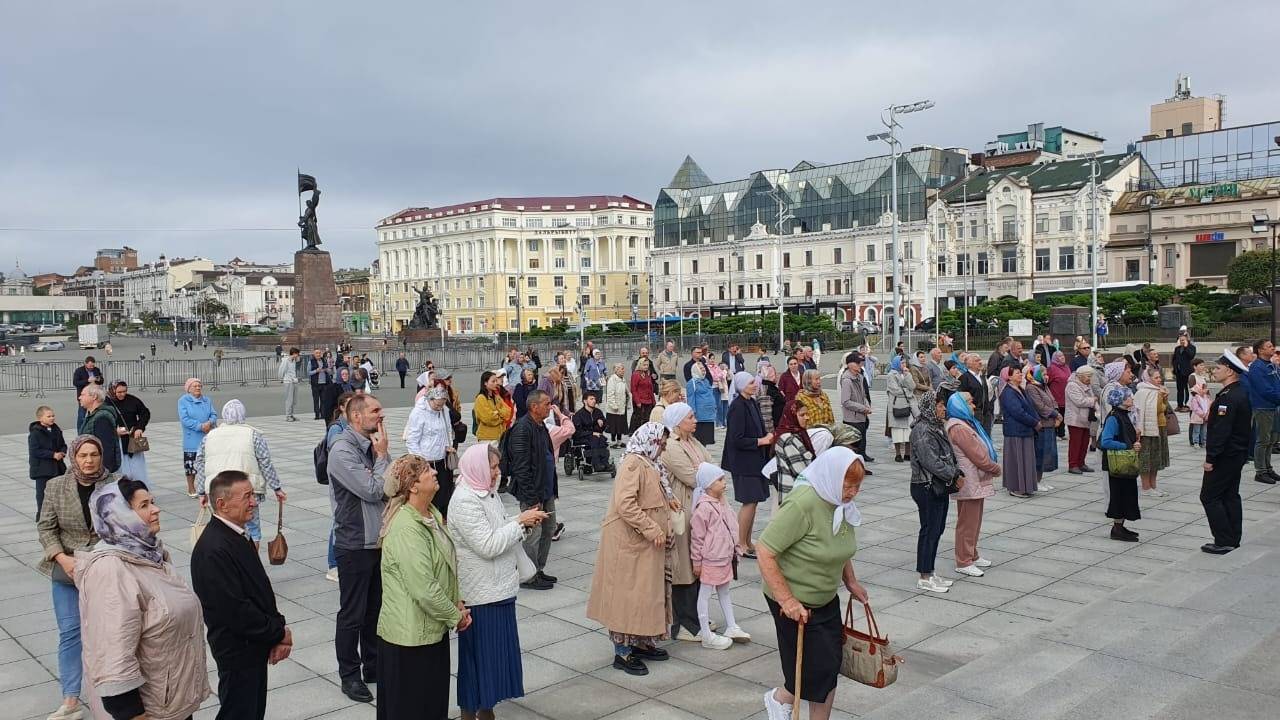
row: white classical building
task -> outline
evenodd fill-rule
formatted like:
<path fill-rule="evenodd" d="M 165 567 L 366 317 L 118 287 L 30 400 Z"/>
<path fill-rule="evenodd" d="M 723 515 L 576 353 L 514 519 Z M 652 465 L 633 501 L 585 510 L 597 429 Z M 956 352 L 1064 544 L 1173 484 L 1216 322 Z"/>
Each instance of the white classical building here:
<path fill-rule="evenodd" d="M 581 307 L 588 322 L 627 320 L 644 316 L 648 284 L 644 269 L 652 235 L 652 206 L 631 196 L 596 195 L 571 197 L 517 197 L 495 198 L 435 208 L 408 208 L 377 223 L 378 271 L 370 280 L 372 331 L 397 333 L 410 323 L 421 287 L 430 289 L 440 307 L 440 326 L 457 333 L 486 333 L 547 326 L 560 321 L 575 326 Z"/>
<path fill-rule="evenodd" d="M 184 259 L 180 258 L 168 259 L 162 255 L 157 261 L 143 265 L 134 270 L 123 273 L 121 281 L 124 301 L 123 310 L 126 317 L 138 318 L 145 312 L 152 312 L 169 317 L 181 317 L 177 310 L 185 304 L 177 298 L 177 291 L 190 285 L 195 279 L 195 273 L 213 271 L 213 261 L 203 258 Z"/>

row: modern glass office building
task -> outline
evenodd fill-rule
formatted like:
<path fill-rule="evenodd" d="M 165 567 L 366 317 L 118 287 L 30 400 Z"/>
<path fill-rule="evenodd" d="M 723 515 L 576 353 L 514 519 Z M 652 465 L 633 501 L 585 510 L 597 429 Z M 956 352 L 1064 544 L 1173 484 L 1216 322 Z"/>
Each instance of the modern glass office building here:
<path fill-rule="evenodd" d="M 1164 187 L 1225 182 L 1280 176 L 1280 147 L 1275 142 L 1280 133 L 1280 121 L 1211 131 L 1143 140 L 1136 143 L 1136 148 L 1154 171 Z"/>
<path fill-rule="evenodd" d="M 701 244 L 707 237 L 713 243 L 744 239 L 757 221 L 764 223 L 771 232 L 777 233 L 778 202 L 774 191 L 783 199 L 786 213 L 793 217 L 784 226 L 785 233 L 844 229 L 874 225 L 890 207 L 892 160 L 888 155 L 851 162 L 827 165 L 802 162 L 790 170 L 761 170 L 744 179 L 714 184 L 692 159 L 687 157 L 667 187 L 660 190 L 654 206 L 654 242 L 658 248 L 675 246 Z M 962 150 L 920 147 L 899 155 L 898 166 L 899 213 L 903 222 L 926 218 L 926 191 L 940 189 L 965 174 L 967 157 Z"/>

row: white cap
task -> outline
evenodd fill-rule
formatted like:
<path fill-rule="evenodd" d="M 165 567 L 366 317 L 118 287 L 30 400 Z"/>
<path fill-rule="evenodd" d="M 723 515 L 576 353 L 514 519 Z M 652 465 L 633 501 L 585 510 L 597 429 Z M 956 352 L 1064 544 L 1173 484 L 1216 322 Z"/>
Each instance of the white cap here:
<path fill-rule="evenodd" d="M 1228 347 L 1224 349 L 1221 359 L 1231 365 L 1233 370 L 1239 373 L 1245 373 L 1249 370 L 1235 354 L 1232 348 Z"/>

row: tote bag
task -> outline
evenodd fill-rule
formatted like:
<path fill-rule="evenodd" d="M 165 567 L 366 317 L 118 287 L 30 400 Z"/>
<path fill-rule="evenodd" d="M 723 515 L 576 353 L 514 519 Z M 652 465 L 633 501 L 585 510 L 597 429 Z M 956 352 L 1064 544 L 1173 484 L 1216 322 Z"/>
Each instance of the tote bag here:
<path fill-rule="evenodd" d="M 894 654 L 888 637 L 881 635 L 869 604 L 863 604 L 869 632 L 858 631 L 853 625 L 853 599 L 849 598 L 844 620 L 840 674 L 860 683 L 877 688 L 883 688 L 896 682 L 899 666 L 905 659 Z"/>

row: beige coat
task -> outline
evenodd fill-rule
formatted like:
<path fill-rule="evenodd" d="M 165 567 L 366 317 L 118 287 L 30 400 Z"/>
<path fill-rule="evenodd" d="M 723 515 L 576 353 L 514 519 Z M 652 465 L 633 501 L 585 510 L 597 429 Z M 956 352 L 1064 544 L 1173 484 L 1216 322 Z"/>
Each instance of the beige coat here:
<path fill-rule="evenodd" d="M 693 575 L 690 551 L 690 522 L 692 515 L 692 494 L 696 484 L 696 475 L 699 464 L 703 462 L 712 462 L 704 446 L 693 437 L 678 441 L 674 436 L 668 440 L 662 459 L 671 477 L 672 491 L 684 511 L 684 533 L 675 536 L 672 551 L 673 562 L 672 575 L 672 585 L 687 585 L 697 581 L 697 577 Z"/>
<path fill-rule="evenodd" d="M 76 578 L 79 591 L 85 694 L 95 717 L 108 717 L 97 698 L 118 695 L 138 687 L 148 720 L 183 720 L 194 713 L 211 693 L 207 675 L 203 616 L 198 598 L 167 561 L 162 566 L 119 550 L 103 550 L 76 554 Z"/>
<path fill-rule="evenodd" d="M 604 519 L 586 615 L 610 631 L 644 637 L 658 637 L 668 634 L 670 623 L 666 607 L 665 566 L 666 548 L 653 542 L 665 536 L 669 523 L 669 510 L 661 486 L 661 479 L 656 467 L 640 456 L 628 453 L 621 461 L 612 496 Z"/>

